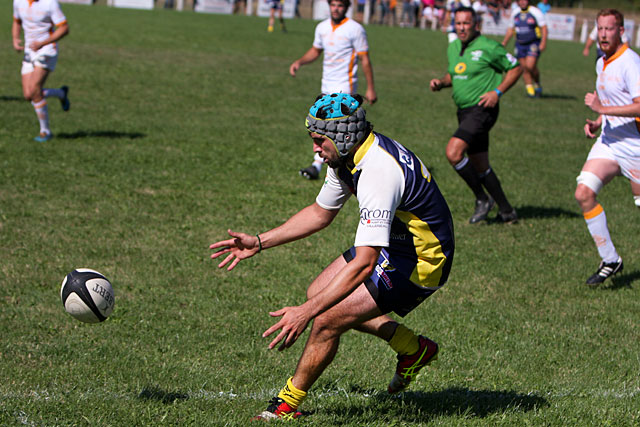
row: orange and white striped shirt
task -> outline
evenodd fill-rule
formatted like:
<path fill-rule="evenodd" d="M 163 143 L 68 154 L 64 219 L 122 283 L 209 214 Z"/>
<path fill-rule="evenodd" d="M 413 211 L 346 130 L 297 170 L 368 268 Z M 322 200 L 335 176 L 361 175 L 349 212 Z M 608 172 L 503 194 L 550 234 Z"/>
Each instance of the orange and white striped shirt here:
<path fill-rule="evenodd" d="M 57 26 L 66 22 L 66 18 L 61 9 L 57 0 L 14 0 L 13 5 L 13 18 L 22 25 L 25 40 L 24 45 L 27 54 L 30 51 L 29 46 L 32 41 L 42 41 L 47 39 Z M 57 54 L 57 43 L 51 43 L 42 47 L 37 53 L 38 56 L 43 55 L 52 56 Z"/>
<path fill-rule="evenodd" d="M 324 51 L 321 93 L 336 93 L 340 92 L 352 94 L 357 93 L 357 79 L 358 55 L 369 52 L 367 36 L 363 26 L 349 18 L 345 18 L 339 25 L 334 25 L 330 18 L 319 23 L 316 27 L 313 46 Z"/>

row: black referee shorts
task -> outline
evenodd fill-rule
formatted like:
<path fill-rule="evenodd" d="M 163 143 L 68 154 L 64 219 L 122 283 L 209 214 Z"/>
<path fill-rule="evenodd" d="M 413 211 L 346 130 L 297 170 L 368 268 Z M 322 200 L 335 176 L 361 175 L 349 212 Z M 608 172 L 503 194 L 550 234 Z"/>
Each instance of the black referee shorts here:
<path fill-rule="evenodd" d="M 474 154 L 488 151 L 489 141 L 489 132 L 497 120 L 499 113 L 499 104 L 492 108 L 486 108 L 478 105 L 457 110 L 457 115 L 459 126 L 453 136 L 466 142 L 469 146 L 467 153 Z"/>

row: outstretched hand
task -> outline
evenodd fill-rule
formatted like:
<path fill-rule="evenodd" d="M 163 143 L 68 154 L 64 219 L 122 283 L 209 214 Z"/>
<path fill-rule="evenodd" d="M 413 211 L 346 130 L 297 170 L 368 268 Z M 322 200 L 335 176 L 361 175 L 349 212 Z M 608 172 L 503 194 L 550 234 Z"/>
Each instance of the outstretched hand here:
<path fill-rule="evenodd" d="M 264 332 L 262 336 L 267 337 L 271 335 L 275 332 L 281 329 L 281 332 L 273 339 L 269 345 L 269 349 L 273 349 L 281 340 L 282 342 L 277 350 L 281 351 L 293 345 L 306 328 L 310 320 L 309 315 L 302 306 L 296 306 L 294 307 L 285 307 L 274 312 L 268 313 L 273 317 L 282 317 L 279 321 Z"/>
<path fill-rule="evenodd" d="M 222 268 L 230 263 L 230 264 L 227 268 L 228 271 L 232 270 L 240 261 L 251 257 L 260 251 L 260 244 L 257 236 L 254 236 L 243 233 L 234 232 L 229 229 L 228 234 L 233 238 L 226 240 L 220 241 L 210 245 L 210 249 L 219 249 L 210 256 L 213 260 L 225 254 L 228 254 L 226 258 L 218 265 L 218 268 Z"/>

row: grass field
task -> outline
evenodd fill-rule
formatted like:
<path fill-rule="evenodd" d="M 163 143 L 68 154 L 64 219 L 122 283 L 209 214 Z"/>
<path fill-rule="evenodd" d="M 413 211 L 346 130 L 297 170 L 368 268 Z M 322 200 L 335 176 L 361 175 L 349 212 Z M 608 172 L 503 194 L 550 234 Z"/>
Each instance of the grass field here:
<path fill-rule="evenodd" d="M 311 46 L 314 21 L 291 21 L 289 34 L 266 34 L 266 19 L 63 5 L 72 32 L 61 44 L 60 61 L 47 86 L 70 85 L 71 111 L 63 114 L 55 100 L 49 102 L 55 139 L 43 145 L 32 141 L 38 130 L 33 108 L 20 97 L 19 55 L 12 51 L 8 19 L 0 35 L 0 357 L 0 425 L 65 426 L 246 425 L 293 371 L 305 337 L 286 352 L 269 351 L 261 333 L 273 323 L 267 311 L 303 302 L 306 286 L 334 257 L 352 244 L 357 220 L 357 204 L 352 199 L 330 228 L 303 241 L 266 251 L 226 274 L 209 259 L 208 244 L 225 237 L 227 227 L 253 234 L 277 225 L 316 197 L 320 183 L 301 180 L 296 171 L 310 161 L 311 146 L 303 125 L 306 111 L 320 89 L 320 62 L 303 68 L 296 79 L 288 77 L 288 65 Z M 395 365 L 395 354 L 379 340 L 353 332 L 344 336 L 337 358 L 311 391 L 303 409 L 315 412 L 303 425 L 382 426 L 453 425 L 640 425 L 640 399 L 638 215 L 626 179 L 615 179 L 601 194 L 614 241 L 625 262 L 625 272 L 594 291 L 581 284 L 600 262 L 573 195 L 576 177 L 592 143 L 581 136 L 585 117 L 593 117 L 583 105 L 584 93 L 594 88 L 593 58 L 583 58 L 579 44 L 551 41 L 540 63 L 546 96 L 537 100 L 525 99 L 522 81 L 502 99 L 501 117 L 492 133 L 491 160 L 522 220 L 515 226 L 466 224 L 473 207 L 472 195 L 445 160 L 444 145 L 457 125 L 450 93 L 429 93 L 427 81 L 444 73 L 446 38 L 440 33 L 372 26 L 368 28 L 379 102 L 367 110 L 376 129 L 414 150 L 431 170 L 450 205 L 455 220 L 457 252 L 449 283 L 406 318 L 407 325 L 441 343 L 441 358 L 402 397 L 388 398 L 385 390 Z M 65 274 L 77 267 L 91 267 L 110 277 L 116 292 L 116 310 L 104 324 L 85 325 L 66 315 L 59 299 L 59 285 Z M 9 17 L 9 2 L 4 2 L 2 16 Z"/>

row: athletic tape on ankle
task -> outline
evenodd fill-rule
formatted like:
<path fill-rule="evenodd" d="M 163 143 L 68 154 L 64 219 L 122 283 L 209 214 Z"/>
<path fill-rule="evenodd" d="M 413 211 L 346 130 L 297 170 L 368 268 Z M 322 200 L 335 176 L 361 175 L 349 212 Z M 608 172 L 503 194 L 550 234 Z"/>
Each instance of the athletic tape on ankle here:
<path fill-rule="evenodd" d="M 590 172 L 582 171 L 576 179 L 577 183 L 585 185 L 589 188 L 597 195 L 604 185 L 598 176 Z"/>

